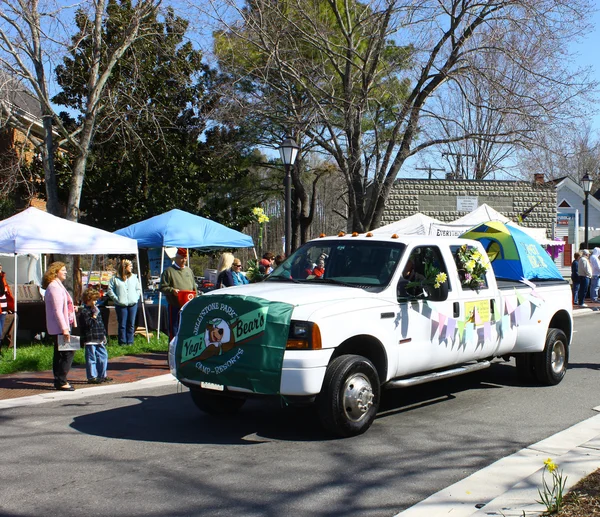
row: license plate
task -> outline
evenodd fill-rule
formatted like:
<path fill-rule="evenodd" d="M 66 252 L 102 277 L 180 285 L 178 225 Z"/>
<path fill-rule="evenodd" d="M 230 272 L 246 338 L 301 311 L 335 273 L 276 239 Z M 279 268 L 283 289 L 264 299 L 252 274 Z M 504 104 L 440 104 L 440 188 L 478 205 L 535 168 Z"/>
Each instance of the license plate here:
<path fill-rule="evenodd" d="M 201 388 L 219 391 L 224 391 L 224 386 L 219 384 L 207 382 L 201 382 L 200 385 Z"/>

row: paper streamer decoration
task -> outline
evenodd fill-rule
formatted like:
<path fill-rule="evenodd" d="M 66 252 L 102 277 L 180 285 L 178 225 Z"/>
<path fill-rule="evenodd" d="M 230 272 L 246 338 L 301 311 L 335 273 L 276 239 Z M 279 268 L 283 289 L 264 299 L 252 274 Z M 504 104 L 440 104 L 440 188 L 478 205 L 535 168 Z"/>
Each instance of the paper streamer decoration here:
<path fill-rule="evenodd" d="M 440 331 L 440 335 L 441 337 L 442 330 L 443 328 L 446 323 L 447 316 L 440 313 L 438 315 L 438 319 Z"/>
<path fill-rule="evenodd" d="M 474 307 L 474 321 L 475 325 L 480 325 L 481 323 L 481 319 L 478 309 L 477 311 L 477 307 Z"/>
<path fill-rule="evenodd" d="M 458 331 L 459 339 L 461 339 L 463 335 L 465 327 L 465 321 L 461 320 L 458 320 L 457 324 L 458 326 Z"/>
<path fill-rule="evenodd" d="M 516 288 L 515 287 L 515 292 L 517 299 L 517 304 L 519 305 L 524 303 L 525 301 L 525 299 L 521 292 L 516 290 Z"/>
<path fill-rule="evenodd" d="M 510 322 L 511 318 L 510 315 L 503 315 L 501 321 L 501 329 L 503 336 L 505 336 L 510 327 Z"/>
<path fill-rule="evenodd" d="M 530 304 L 528 303 L 523 303 L 517 308 L 516 313 L 519 313 L 519 321 L 522 323 L 526 320 L 530 319 Z"/>
<path fill-rule="evenodd" d="M 469 343 L 472 342 L 475 328 L 475 325 L 472 323 L 468 323 L 465 327 L 465 341 Z"/>
<path fill-rule="evenodd" d="M 505 300 L 506 312 L 507 314 L 511 314 L 514 312 L 515 308 L 510 298 L 506 296 Z"/>
<path fill-rule="evenodd" d="M 498 322 L 502 318 L 502 314 L 499 305 L 500 304 L 494 303 L 493 310 L 494 321 Z"/>
<path fill-rule="evenodd" d="M 446 328 L 445 337 L 448 338 L 453 338 L 455 333 L 456 329 L 457 320 L 453 318 L 448 318 Z"/>
<path fill-rule="evenodd" d="M 490 341 L 491 339 L 491 326 L 490 322 L 485 322 L 484 325 L 483 329 L 484 331 L 484 341 Z"/>

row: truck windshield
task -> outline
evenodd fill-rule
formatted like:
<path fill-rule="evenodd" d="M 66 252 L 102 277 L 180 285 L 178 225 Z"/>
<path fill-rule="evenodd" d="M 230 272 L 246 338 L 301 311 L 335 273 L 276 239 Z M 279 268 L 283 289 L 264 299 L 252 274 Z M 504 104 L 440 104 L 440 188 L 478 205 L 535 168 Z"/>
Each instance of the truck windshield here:
<path fill-rule="evenodd" d="M 384 242 L 359 240 L 355 241 L 348 241 L 319 240 L 307 243 L 296 251 L 267 277 L 266 281 L 283 281 L 336 283 L 359 287 L 383 287 L 388 285 L 404 251 L 406 245 L 396 242 Z"/>

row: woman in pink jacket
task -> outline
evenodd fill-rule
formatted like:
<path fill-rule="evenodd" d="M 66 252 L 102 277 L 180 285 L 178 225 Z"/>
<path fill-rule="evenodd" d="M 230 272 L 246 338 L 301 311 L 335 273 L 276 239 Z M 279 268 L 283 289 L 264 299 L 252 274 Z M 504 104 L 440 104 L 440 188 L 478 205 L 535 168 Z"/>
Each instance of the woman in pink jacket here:
<path fill-rule="evenodd" d="M 45 290 L 45 301 L 46 323 L 48 334 L 55 336 L 53 363 L 54 385 L 57 390 L 68 391 L 74 391 L 73 387 L 67 382 L 67 375 L 70 370 L 75 351 L 58 351 L 58 336 L 62 335 L 65 341 L 70 341 L 71 327 L 76 325 L 75 311 L 73 301 L 63 284 L 67 276 L 67 270 L 65 264 L 61 262 L 52 262 L 43 276 L 42 286 Z"/>

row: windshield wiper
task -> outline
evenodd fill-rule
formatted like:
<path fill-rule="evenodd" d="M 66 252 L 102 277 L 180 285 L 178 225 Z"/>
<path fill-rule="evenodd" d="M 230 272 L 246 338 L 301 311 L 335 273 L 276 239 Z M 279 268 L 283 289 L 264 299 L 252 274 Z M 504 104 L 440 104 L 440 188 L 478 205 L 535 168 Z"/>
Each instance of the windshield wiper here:
<path fill-rule="evenodd" d="M 273 280 L 289 282 L 297 283 L 301 283 L 299 280 L 287 277 L 279 276 L 269 276 L 263 281 L 268 281 Z"/>
<path fill-rule="evenodd" d="M 346 286 L 347 287 L 362 288 L 363 286 L 362 285 L 352 284 L 338 280 L 331 278 L 326 278 L 320 277 L 322 278 L 316 278 L 312 281 L 327 283 L 338 285 Z"/>

